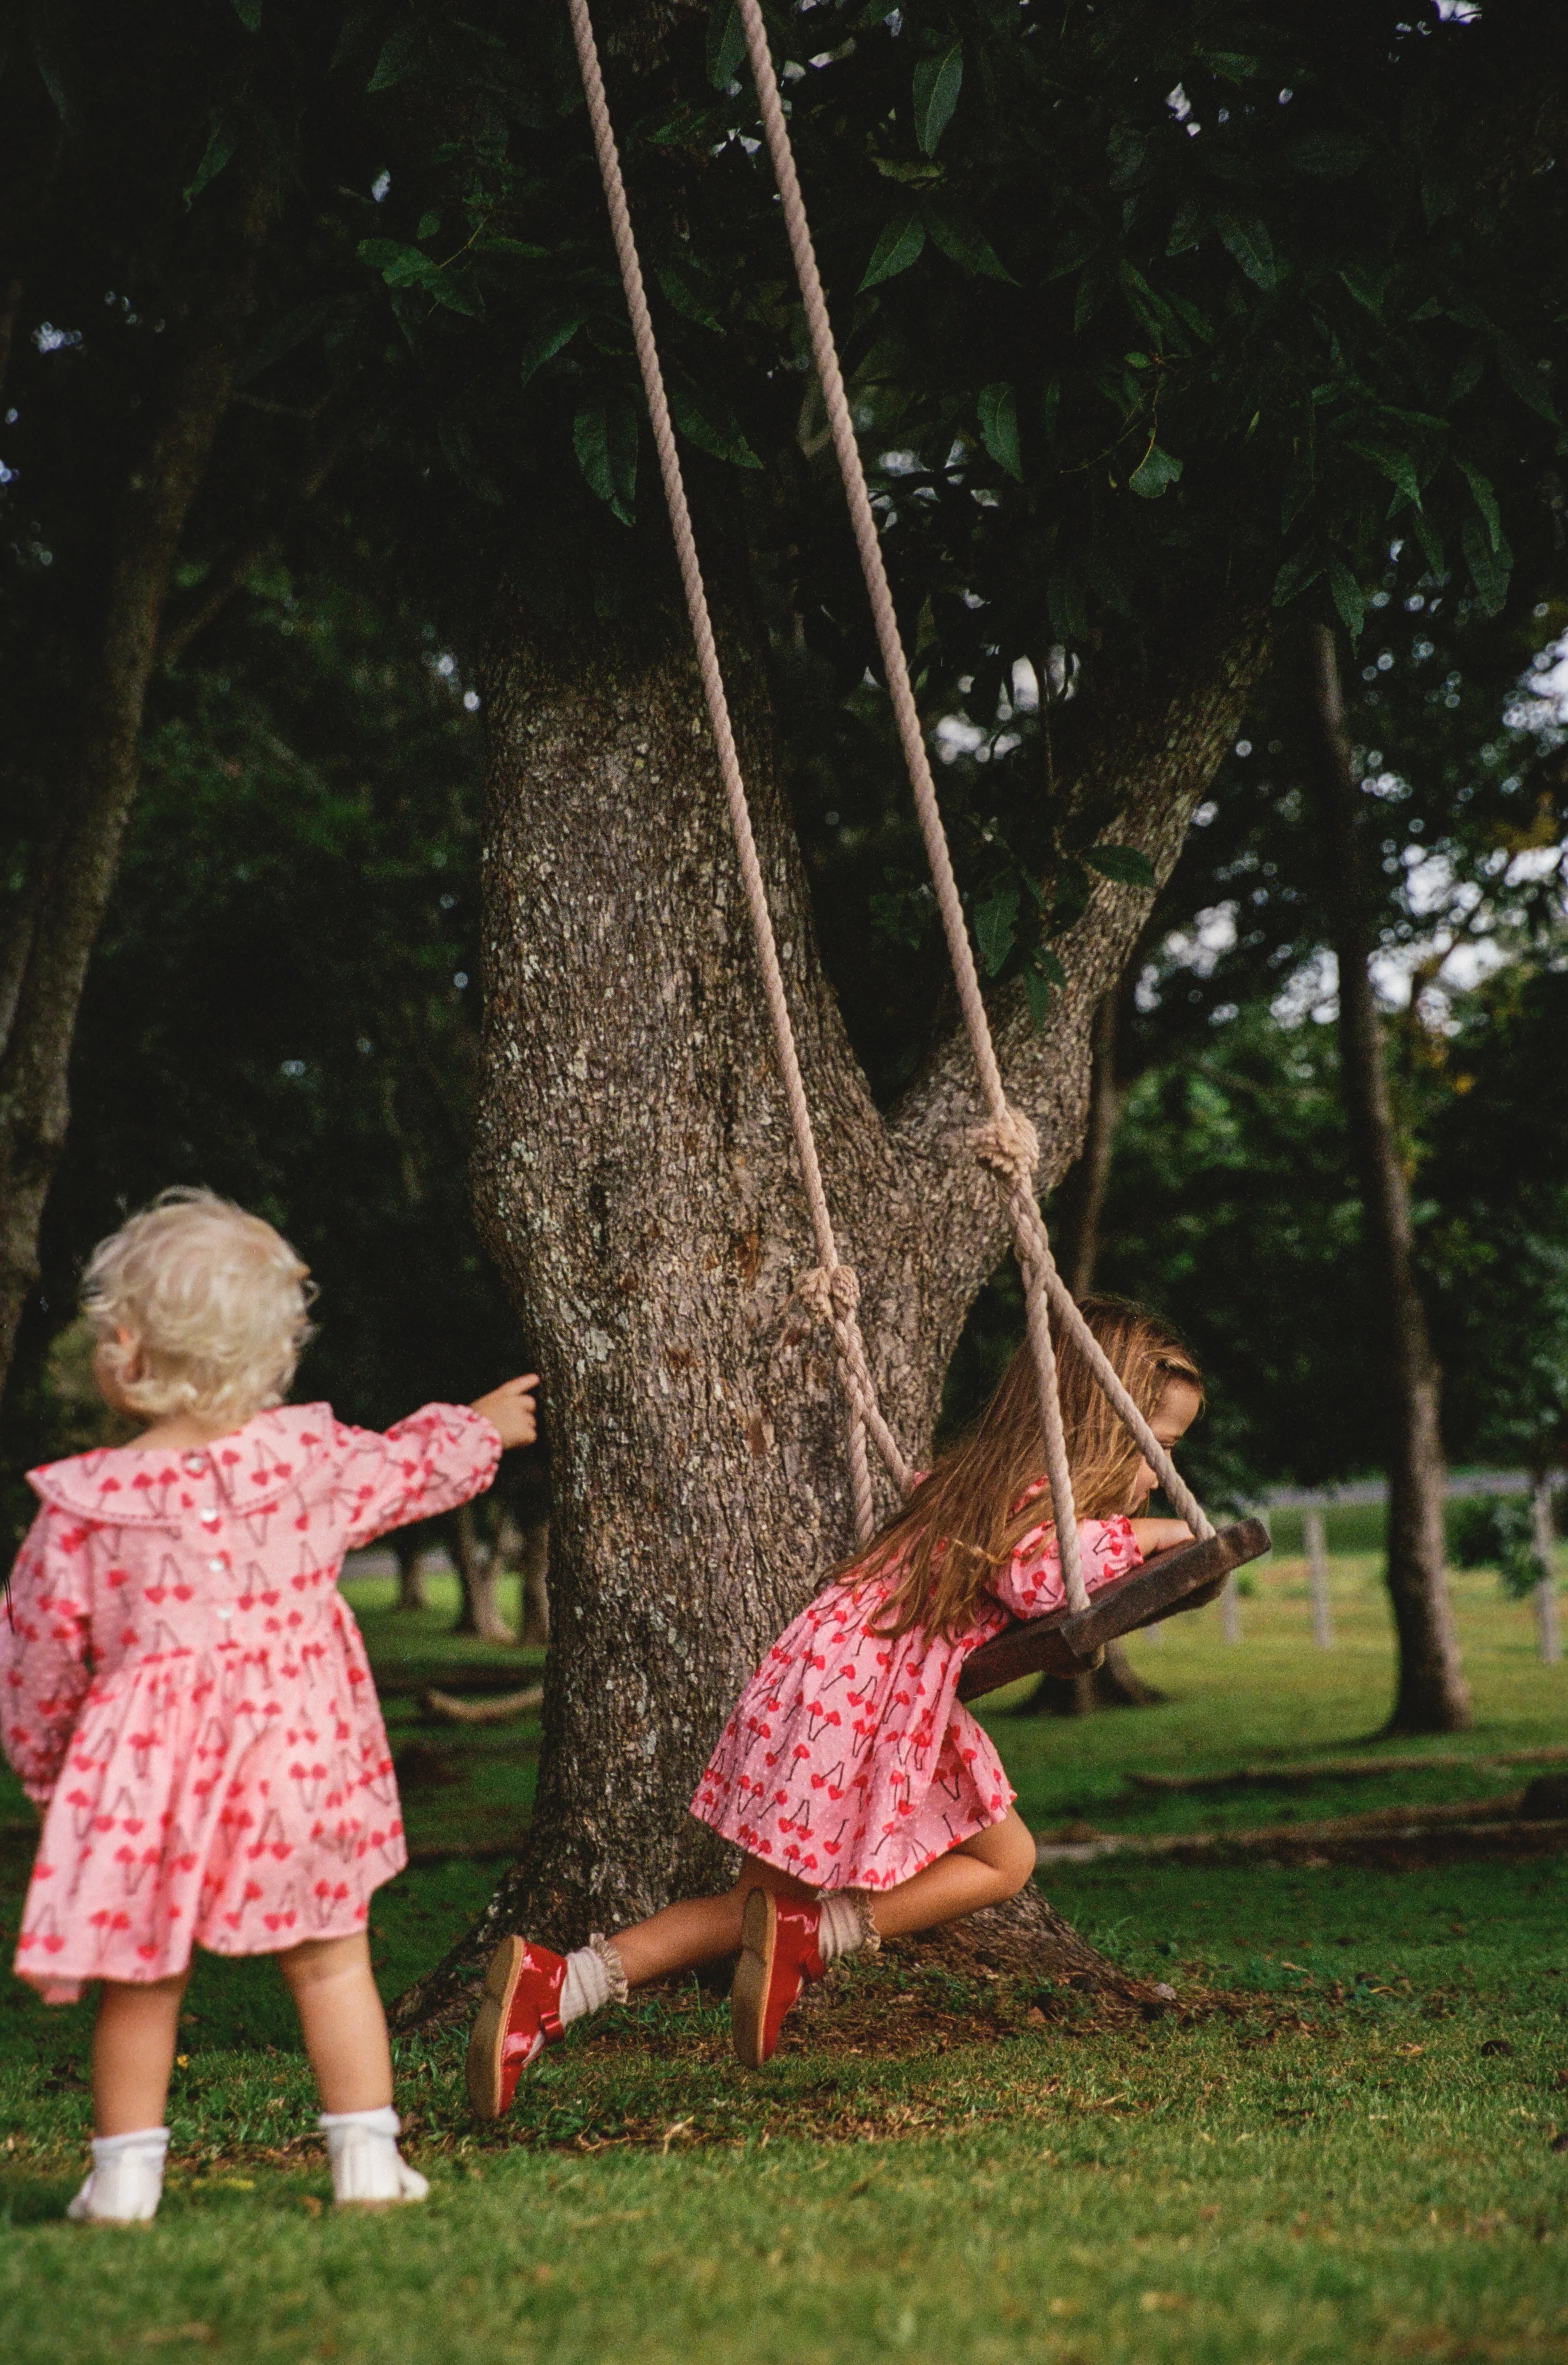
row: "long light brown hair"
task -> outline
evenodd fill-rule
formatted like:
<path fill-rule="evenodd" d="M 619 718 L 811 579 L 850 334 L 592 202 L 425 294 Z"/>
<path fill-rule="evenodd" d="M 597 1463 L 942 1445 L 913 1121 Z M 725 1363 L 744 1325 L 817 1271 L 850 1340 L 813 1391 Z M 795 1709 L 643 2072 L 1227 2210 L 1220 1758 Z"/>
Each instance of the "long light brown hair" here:
<path fill-rule="evenodd" d="M 951 1637 L 974 1622 L 983 1594 L 1025 1533 L 1049 1518 L 1045 1454 L 1033 1360 L 1027 1343 L 1016 1353 L 986 1411 L 967 1439 L 940 1457 L 902 1510 L 885 1525 L 868 1549 L 839 1564 L 829 1578 L 857 1587 L 904 1564 L 878 1623 L 878 1631 L 895 1637 L 917 1627 L 935 1636 Z M 1106 1397 L 1083 1354 L 1069 1335 L 1056 1332 L 1058 1378 L 1077 1517 L 1103 1518 L 1137 1508 L 1133 1495 L 1142 1451 Z M 1087 1325 L 1144 1416 L 1151 1420 L 1173 1381 L 1202 1391 L 1202 1375 L 1192 1354 L 1172 1329 L 1147 1308 L 1109 1296 L 1092 1296 L 1080 1301 Z"/>

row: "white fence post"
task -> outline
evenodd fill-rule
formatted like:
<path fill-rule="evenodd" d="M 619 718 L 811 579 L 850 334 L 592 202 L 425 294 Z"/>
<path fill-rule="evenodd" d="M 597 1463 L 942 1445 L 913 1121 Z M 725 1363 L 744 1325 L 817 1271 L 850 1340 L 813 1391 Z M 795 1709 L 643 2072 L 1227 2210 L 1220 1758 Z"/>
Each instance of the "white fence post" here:
<path fill-rule="evenodd" d="M 1534 1548 L 1548 1574 L 1535 1589 L 1535 1600 L 1538 1646 L 1540 1659 L 1549 1665 L 1561 1663 L 1562 1651 L 1555 1575 L 1551 1573 L 1554 1540 L 1551 1485 L 1548 1478 L 1537 1478 L 1532 1489 L 1531 1508 Z"/>
<path fill-rule="evenodd" d="M 1324 1650 L 1333 1647 L 1334 1638 L 1329 1593 L 1325 1516 L 1321 1508 L 1307 1508 L 1304 1514 L 1304 1540 L 1309 1566 L 1314 1636 L 1316 1645 Z"/>
<path fill-rule="evenodd" d="M 1242 1640 L 1236 1575 L 1234 1570 L 1227 1575 L 1220 1597 L 1222 1640 L 1230 1644 L 1238 1643 Z"/>

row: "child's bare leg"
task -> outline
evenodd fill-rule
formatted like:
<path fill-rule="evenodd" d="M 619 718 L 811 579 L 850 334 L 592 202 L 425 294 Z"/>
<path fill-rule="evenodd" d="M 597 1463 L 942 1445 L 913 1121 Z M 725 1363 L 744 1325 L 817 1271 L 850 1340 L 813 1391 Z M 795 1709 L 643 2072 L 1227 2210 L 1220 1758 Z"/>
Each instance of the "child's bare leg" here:
<path fill-rule="evenodd" d="M 742 1942 L 742 1922 L 747 1896 L 758 1886 L 809 1903 L 816 1893 L 765 1862 L 746 1855 L 735 1887 L 721 1895 L 678 1902 L 613 1936 L 631 1989 L 738 1952 Z"/>
<path fill-rule="evenodd" d="M 1010 1810 L 1003 1821 L 975 1835 L 891 1889 L 875 1894 L 868 1900 L 877 1934 L 889 1937 L 931 1928 L 1006 1900 L 1028 1884 L 1036 1866 L 1036 1843 L 1015 1810 Z"/>
<path fill-rule="evenodd" d="M 93 2079 L 95 2134 L 102 2138 L 162 2127 L 176 2047 L 178 2015 L 189 1977 L 189 1968 L 177 1976 L 144 1984 L 102 1981 L 93 2042 Z"/>
<path fill-rule="evenodd" d="M 356 2113 L 390 2106 L 393 2090 L 392 2067 L 384 2012 L 371 1970 L 368 1937 L 362 1933 L 342 1938 L 306 1942 L 278 1956 L 279 1967 L 293 1996 L 324 2109 L 330 2113 Z"/>

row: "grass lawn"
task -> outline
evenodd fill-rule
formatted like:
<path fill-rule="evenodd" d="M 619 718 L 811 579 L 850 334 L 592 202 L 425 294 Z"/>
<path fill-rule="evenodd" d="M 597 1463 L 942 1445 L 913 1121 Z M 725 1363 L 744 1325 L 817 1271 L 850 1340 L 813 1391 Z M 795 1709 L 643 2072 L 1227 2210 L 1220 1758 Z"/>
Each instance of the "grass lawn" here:
<path fill-rule="evenodd" d="M 0 2004 L 0 2315 L 8 2365 L 185 2353 L 340 2365 L 465 2365 L 465 2359 L 835 2365 L 867 2358 L 1294 2365 L 1296 2360 L 1567 2358 L 1568 2113 L 1568 1858 L 1400 1871 L 1109 1862 L 1051 1869 L 1052 1899 L 1109 1953 L 1191 1995 L 1225 1989 L 1229 2010 L 1117 2028 L 1080 2001 L 880 1962 L 834 1980 L 762 2077 L 745 2077 L 728 2057 L 725 2010 L 692 1990 L 606 2017 L 550 2057 L 501 2135 L 473 2128 L 461 2107 L 459 2034 L 401 2045 L 399 2102 L 433 2196 L 423 2211 L 334 2218 L 304 2063 L 267 1965 L 199 1963 L 172 2106 L 173 2175 L 153 2228 L 80 2232 L 60 2215 L 83 2170 L 87 2009 L 47 2013 L 15 1984 Z M 1212 1608 L 1132 1644 L 1136 1664 L 1170 1695 L 1165 1706 L 1067 1724 L 990 1710 L 1031 1823 L 1150 1831 L 1259 1823 L 1518 1789 L 1529 1771 L 1486 1764 L 1500 1753 L 1568 1742 L 1568 1669 L 1540 1665 L 1528 1608 L 1503 1602 L 1489 1574 L 1455 1580 L 1477 1722 L 1459 1743 L 1373 1743 L 1392 1685 L 1388 1626 L 1364 1513 L 1331 1519 L 1337 1648 L 1315 1650 L 1296 1523 L 1241 1604 L 1242 1642 L 1227 1647 Z M 503 1846 L 528 1812 L 536 1727 L 458 1731 L 423 1719 L 418 1688 L 467 1664 L 530 1664 L 392 1613 L 386 1583 L 352 1584 L 384 1685 L 414 1848 Z M 487 1893 L 493 1864 L 462 1856 L 420 1864 L 377 1899 L 373 1933 L 388 1994 L 437 1956 Z M 1186 1772 L 1335 1753 L 1387 1757 L 1388 1779 L 1172 1798 L 1129 1790 L 1128 1772 Z M 30 1855 L 27 1811 L 14 1786 L 0 1795 L 0 1919 L 13 1931 Z M 1443 1749 L 1467 1762 L 1425 1772 L 1407 1762 Z"/>

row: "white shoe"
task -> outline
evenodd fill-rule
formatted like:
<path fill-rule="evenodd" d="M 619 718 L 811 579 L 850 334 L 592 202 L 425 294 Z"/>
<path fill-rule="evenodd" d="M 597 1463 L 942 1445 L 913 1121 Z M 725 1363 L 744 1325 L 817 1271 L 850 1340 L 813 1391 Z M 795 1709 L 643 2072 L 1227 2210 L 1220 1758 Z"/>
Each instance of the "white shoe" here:
<path fill-rule="evenodd" d="M 94 2168 L 67 2208 L 67 2216 L 75 2223 L 102 2224 L 147 2223 L 155 2217 L 159 2206 L 169 2134 L 165 2127 L 93 2140 Z"/>
<path fill-rule="evenodd" d="M 397 2145 L 399 2124 L 396 2112 L 389 2107 L 357 2113 L 321 2114 L 319 2124 L 326 2135 L 336 2206 L 383 2206 L 421 2202 L 428 2196 L 429 2182 L 403 2160 Z"/>

